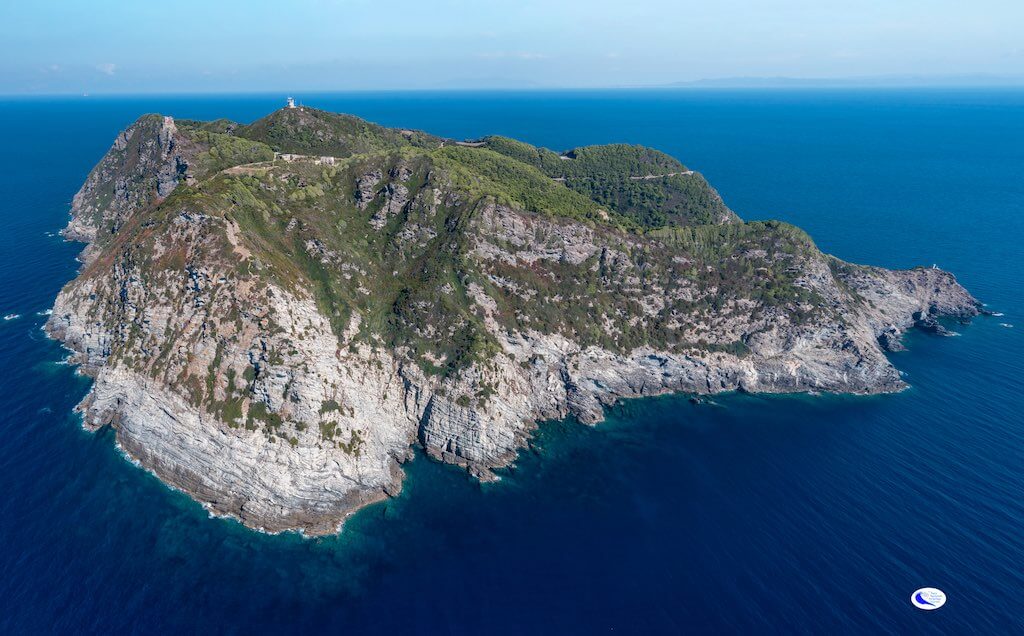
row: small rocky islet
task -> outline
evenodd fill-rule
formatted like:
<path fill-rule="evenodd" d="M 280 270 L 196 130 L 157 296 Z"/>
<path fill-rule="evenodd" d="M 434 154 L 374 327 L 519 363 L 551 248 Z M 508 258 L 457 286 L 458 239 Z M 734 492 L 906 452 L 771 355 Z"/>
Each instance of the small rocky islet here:
<path fill-rule="evenodd" d="M 572 417 L 593 424 L 619 399 L 678 392 L 701 396 L 727 391 L 889 393 L 906 386 L 885 355 L 913 325 L 941 333 L 940 316 L 971 319 L 981 307 L 950 273 L 934 268 L 894 270 L 851 264 L 822 253 L 802 230 L 782 222 L 742 222 L 701 175 L 656 149 L 620 144 L 583 147 L 560 153 L 502 137 L 458 141 L 309 108 L 283 108 L 247 126 L 226 120 L 203 122 L 147 114 L 120 134 L 74 198 L 65 238 L 86 242 L 80 273 L 59 294 L 45 328 L 95 382 L 79 408 L 88 429 L 111 425 L 124 451 L 167 483 L 188 493 L 213 512 L 263 530 L 330 534 L 356 509 L 398 493 L 413 445 L 484 480 L 514 460 L 540 420 Z"/>

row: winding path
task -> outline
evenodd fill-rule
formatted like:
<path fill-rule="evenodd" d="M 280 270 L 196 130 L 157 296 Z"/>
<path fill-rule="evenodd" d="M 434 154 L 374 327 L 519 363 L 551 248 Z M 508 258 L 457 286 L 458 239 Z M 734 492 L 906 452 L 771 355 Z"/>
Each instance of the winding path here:
<path fill-rule="evenodd" d="M 640 176 L 633 176 L 627 177 L 631 180 L 650 180 L 675 176 L 685 176 L 694 174 L 693 170 L 682 171 L 662 174 L 652 174 Z M 559 177 L 555 178 L 552 178 L 553 181 L 564 182 L 566 181 L 566 177 Z M 595 177 L 579 177 L 578 180 L 588 179 L 592 179 Z"/>

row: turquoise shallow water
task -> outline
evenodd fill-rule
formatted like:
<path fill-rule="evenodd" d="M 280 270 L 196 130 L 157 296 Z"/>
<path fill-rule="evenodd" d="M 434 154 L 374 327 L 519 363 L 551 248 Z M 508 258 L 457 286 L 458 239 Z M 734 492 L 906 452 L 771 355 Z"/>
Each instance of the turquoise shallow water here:
<path fill-rule="evenodd" d="M 401 629 L 416 633 L 774 632 L 789 633 L 1008 633 L 1024 631 L 1024 416 L 1021 282 L 1024 259 L 1024 93 L 1008 91 L 647 92 L 369 94 L 302 96 L 312 105 L 463 138 L 499 132 L 558 149 L 586 143 L 626 141 L 657 146 L 704 173 L 744 218 L 781 218 L 804 226 L 824 249 L 848 260 L 890 266 L 939 263 L 1004 317 L 978 319 L 952 339 L 911 333 L 908 351 L 892 356 L 913 387 L 903 394 L 868 398 L 728 395 L 698 407 L 677 396 L 625 403 L 594 429 L 563 421 L 548 423 L 500 483 L 479 486 L 458 470 L 417 457 L 401 497 L 358 513 L 339 537 L 314 540 L 257 534 L 207 513 L 119 456 L 110 433 L 86 434 L 70 410 L 89 388 L 38 329 L 55 293 L 75 272 L 75 247 L 52 235 L 65 221 L 68 200 L 118 131 L 144 112 L 251 120 L 278 106 L 279 96 L 13 100 L 0 103 L 0 313 L 22 316 L 0 324 L 0 627 L 2 633 L 217 632 L 273 633 L 317 629 L 361 633 Z M 924 613 L 909 605 L 910 592 L 927 584 L 945 589 L 950 599 L 942 610 Z"/>

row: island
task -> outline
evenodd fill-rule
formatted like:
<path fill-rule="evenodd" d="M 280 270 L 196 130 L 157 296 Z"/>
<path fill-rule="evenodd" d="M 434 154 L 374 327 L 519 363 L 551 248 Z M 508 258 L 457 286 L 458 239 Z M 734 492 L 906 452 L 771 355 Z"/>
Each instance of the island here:
<path fill-rule="evenodd" d="M 147 114 L 119 134 L 73 199 L 65 238 L 85 242 L 79 274 L 58 295 L 45 329 L 72 352 L 71 361 L 94 380 L 79 408 L 86 428 L 113 427 L 122 451 L 166 483 L 200 501 L 210 512 L 268 532 L 336 533 L 353 511 L 401 492 L 404 463 L 418 446 L 436 460 L 462 466 L 476 479 L 495 479 L 495 470 L 511 464 L 540 421 L 570 417 L 594 425 L 617 400 L 670 393 L 768 392 L 892 393 L 907 386 L 884 352 L 900 348 L 903 331 L 915 326 L 941 332 L 940 315 L 969 320 L 981 306 L 948 272 L 933 268 L 894 270 L 851 264 L 821 252 L 805 232 L 781 221 L 741 221 L 701 175 L 656 149 L 619 143 L 556 152 L 497 135 L 464 142 L 292 104 L 246 126 L 225 119 L 205 122 Z"/>

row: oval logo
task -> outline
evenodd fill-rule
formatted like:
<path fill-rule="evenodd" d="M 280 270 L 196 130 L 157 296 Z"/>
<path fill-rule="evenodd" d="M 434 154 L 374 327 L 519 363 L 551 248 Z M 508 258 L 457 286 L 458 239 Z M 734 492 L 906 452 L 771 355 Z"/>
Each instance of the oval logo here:
<path fill-rule="evenodd" d="M 944 592 L 936 588 L 926 587 L 917 590 L 912 594 L 911 599 L 913 605 L 918 608 L 924 610 L 934 610 L 943 606 L 946 601 L 946 596 Z"/>

